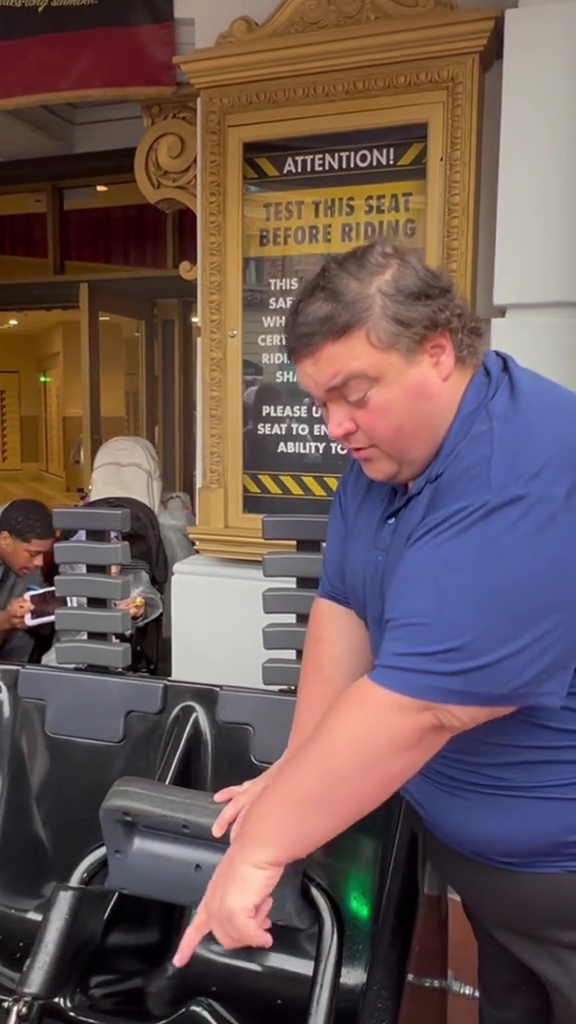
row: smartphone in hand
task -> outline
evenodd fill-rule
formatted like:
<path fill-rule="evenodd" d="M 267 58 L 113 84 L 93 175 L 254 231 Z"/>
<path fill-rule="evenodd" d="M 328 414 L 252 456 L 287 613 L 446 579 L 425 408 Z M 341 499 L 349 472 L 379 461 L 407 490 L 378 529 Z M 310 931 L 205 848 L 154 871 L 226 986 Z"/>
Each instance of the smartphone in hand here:
<path fill-rule="evenodd" d="M 57 596 L 54 586 L 26 593 L 25 597 L 30 603 L 32 607 L 25 617 L 25 622 L 28 627 L 32 627 L 48 623 L 53 622 L 55 617 L 55 612 L 58 608 L 66 606 L 68 600 L 64 597 Z"/>

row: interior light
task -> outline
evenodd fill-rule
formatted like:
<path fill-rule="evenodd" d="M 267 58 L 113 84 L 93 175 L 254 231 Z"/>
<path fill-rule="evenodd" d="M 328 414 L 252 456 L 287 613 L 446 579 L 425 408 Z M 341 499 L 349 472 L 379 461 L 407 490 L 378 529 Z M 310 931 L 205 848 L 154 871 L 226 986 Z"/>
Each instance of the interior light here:
<path fill-rule="evenodd" d="M 101 193 L 109 191 L 108 190 L 108 186 L 103 184 L 101 184 L 95 186 L 96 191 Z"/>
<path fill-rule="evenodd" d="M 199 324 L 200 320 L 198 315 L 192 315 L 190 319 L 192 324 Z"/>
<path fill-rule="evenodd" d="M 18 326 L 18 320 L 14 319 L 12 319 L 8 321 L 8 325 L 11 326 Z"/>
<path fill-rule="evenodd" d="M 108 315 L 99 315 L 99 321 L 108 321 L 110 320 L 110 316 Z"/>

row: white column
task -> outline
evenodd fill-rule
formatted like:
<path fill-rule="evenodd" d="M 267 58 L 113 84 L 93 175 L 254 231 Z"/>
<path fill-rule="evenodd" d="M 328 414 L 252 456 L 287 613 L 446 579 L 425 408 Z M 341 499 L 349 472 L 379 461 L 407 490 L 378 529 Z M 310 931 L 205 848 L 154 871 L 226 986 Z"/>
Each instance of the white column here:
<path fill-rule="evenodd" d="M 492 321 L 492 346 L 512 354 L 518 361 L 576 390 L 576 133 L 573 128 L 576 104 L 576 1 L 522 5 L 506 13 L 495 263 L 494 304 L 505 309 L 505 318 Z"/>

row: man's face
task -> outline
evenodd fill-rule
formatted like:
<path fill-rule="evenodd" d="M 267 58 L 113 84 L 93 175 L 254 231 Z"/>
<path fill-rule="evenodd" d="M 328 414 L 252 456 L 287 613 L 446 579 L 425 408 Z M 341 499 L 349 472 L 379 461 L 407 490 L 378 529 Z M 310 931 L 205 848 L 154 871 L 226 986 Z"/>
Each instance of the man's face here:
<path fill-rule="evenodd" d="M 35 570 L 43 567 L 45 559 L 53 548 L 54 540 L 32 540 L 28 542 L 17 539 L 5 531 L 0 533 L 0 558 L 15 574 L 23 578 Z"/>
<path fill-rule="evenodd" d="M 322 409 L 331 439 L 346 447 L 350 455 L 360 462 L 365 473 L 373 480 L 408 484 L 425 470 L 436 454 L 449 428 L 473 369 L 460 367 L 456 363 L 451 339 L 445 334 L 432 338 L 416 356 L 407 357 L 395 349 L 384 349 L 371 343 L 364 328 L 334 342 L 329 342 L 298 361 L 297 372 L 300 385 L 313 396 Z"/>

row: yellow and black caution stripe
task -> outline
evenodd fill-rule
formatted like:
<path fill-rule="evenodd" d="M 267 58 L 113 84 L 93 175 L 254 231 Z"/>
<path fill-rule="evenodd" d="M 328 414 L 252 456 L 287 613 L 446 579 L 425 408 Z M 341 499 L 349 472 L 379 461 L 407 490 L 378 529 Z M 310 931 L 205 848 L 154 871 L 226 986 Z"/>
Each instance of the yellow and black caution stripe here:
<path fill-rule="evenodd" d="M 339 483 L 340 477 L 335 475 L 315 474 L 258 473 L 254 472 L 244 472 L 243 477 L 244 494 L 256 497 L 263 497 L 318 498 L 329 499 L 333 497 Z"/>
<path fill-rule="evenodd" d="M 425 164 L 426 154 L 426 142 L 415 142 L 409 146 L 400 158 L 396 162 L 395 167 L 403 167 L 421 165 Z"/>
<path fill-rule="evenodd" d="M 244 159 L 243 169 L 244 167 L 244 179 L 249 180 L 271 178 L 281 176 L 281 172 L 271 159 L 264 156 Z"/>

